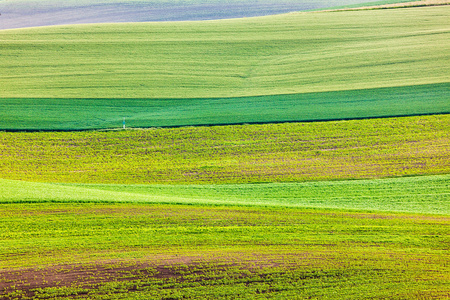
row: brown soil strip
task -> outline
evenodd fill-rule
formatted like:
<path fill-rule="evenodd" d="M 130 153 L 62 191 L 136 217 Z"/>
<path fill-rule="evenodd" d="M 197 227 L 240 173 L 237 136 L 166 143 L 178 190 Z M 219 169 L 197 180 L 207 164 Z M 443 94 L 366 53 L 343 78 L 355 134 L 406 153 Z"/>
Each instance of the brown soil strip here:
<path fill-rule="evenodd" d="M 79 264 L 51 266 L 43 268 L 32 268 L 0 271 L 0 298 L 4 297 L 13 292 L 22 291 L 22 299 L 34 298 L 36 294 L 36 289 L 68 287 L 76 288 L 93 289 L 105 283 L 112 282 L 126 282 L 152 280 L 173 280 L 177 282 L 182 282 L 188 280 L 185 276 L 195 276 L 195 281 L 201 281 L 206 283 L 224 276 L 230 268 L 241 271 L 232 274 L 242 279 L 256 273 L 258 269 L 266 267 L 277 267 L 281 263 L 261 258 L 262 261 L 246 262 L 242 264 L 227 260 L 206 262 L 188 257 L 166 259 L 164 263 L 142 262 L 137 261 L 97 263 L 86 265 Z M 215 274 L 212 278 L 211 271 Z"/>

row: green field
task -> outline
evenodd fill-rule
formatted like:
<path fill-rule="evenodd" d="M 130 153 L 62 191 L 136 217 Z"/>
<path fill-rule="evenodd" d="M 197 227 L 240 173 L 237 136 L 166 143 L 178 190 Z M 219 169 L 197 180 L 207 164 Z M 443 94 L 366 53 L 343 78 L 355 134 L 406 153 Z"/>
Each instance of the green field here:
<path fill-rule="evenodd" d="M 356 299 L 388 298 L 393 299 L 434 299 L 448 296 L 450 289 L 448 262 L 449 224 L 448 186 L 450 178 L 446 175 L 414 178 L 294 184 L 187 186 L 63 185 L 1 181 L 1 267 L 0 281 L 4 298 L 26 297 L 61 299 L 71 298 L 114 299 L 194 299 L 199 297 L 227 299 L 281 298 L 288 297 L 333 299 L 337 298 Z"/>
<path fill-rule="evenodd" d="M 0 171 L 2 178 L 29 181 L 95 183 L 164 183 L 168 184 L 187 183 L 247 183 L 305 181 L 335 179 L 352 179 L 400 176 L 446 174 L 450 171 L 448 159 L 450 115 L 436 115 L 396 118 L 302 123 L 201 127 L 114 131 L 56 132 L 0 132 Z"/>
<path fill-rule="evenodd" d="M 449 115 L 437 115 L 365 120 L 115 131 L 0 133 L 1 177 L 21 180 L 0 179 L 0 295 L 5 299 L 290 299 L 318 298 L 323 299 L 442 299 L 450 295 L 450 270 L 448 266 L 449 185 L 448 142 Z M 310 181 L 338 178 L 360 178 L 359 180 Z M 269 182 L 264 184 L 246 184 L 242 182 Z M 407 175 L 444 174 L 413 177 Z M 397 178 L 365 179 L 390 176 Z"/>
<path fill-rule="evenodd" d="M 3 294 L 6 299 L 25 294 L 30 297 L 60 299 L 196 299 L 200 297 L 208 299 L 320 298 L 373 299 L 379 298 L 400 299 L 444 299 L 449 293 L 448 250 L 448 217 L 417 215 L 346 212 L 326 210 L 229 207 L 117 204 L 17 204 L 2 206 L 2 223 L 1 266 L 10 270 L 8 274 L 19 277 L 13 288 L 0 271 L 0 281 L 7 287 Z"/>
<path fill-rule="evenodd" d="M 1 188 L 0 203 L 111 203 L 122 202 L 184 204 L 207 205 L 223 205 L 267 207 L 329 208 L 361 211 L 398 212 L 449 215 L 450 211 L 448 186 L 450 182 L 450 175 L 436 175 L 430 176 L 369 180 L 341 181 L 329 181 L 298 183 L 238 184 L 216 185 L 169 185 L 69 184 L 40 183 L 6 180 L 1 179 Z"/>
<path fill-rule="evenodd" d="M 445 299 L 450 297 L 450 192 L 449 6 L 399 9 L 298 13 L 265 17 L 196 22 L 135 23 L 58 26 L 0 31 L 0 152 L 0 299 Z M 128 130 L 120 129 L 125 116 Z M 72 0 L 60 7 L 75 5 Z"/>
<path fill-rule="evenodd" d="M 62 26 L 0 31 L 1 50 L 4 66 L 1 70 L 2 98 L 111 98 L 115 99 L 132 98 L 207 98 L 289 94 L 444 83 L 448 82 L 449 47 L 448 42 L 448 6 L 423 8 L 298 14 L 243 19 L 196 22 L 182 22 Z"/>
<path fill-rule="evenodd" d="M 346 12 L 301 13 L 255 18 L 198 22 L 137 23 L 60 26 L 0 31 L 2 66 L 0 70 L 1 116 L 0 129 L 64 129 L 69 130 L 114 127 L 120 127 L 123 117 L 129 118 L 130 126 L 140 127 L 287 121 L 320 120 L 390 116 L 449 112 L 448 83 L 449 73 L 448 12 L 449 6 Z"/>
<path fill-rule="evenodd" d="M 12 99 L 0 99 L 0 129 L 7 130 L 67 130 L 121 128 L 125 117 L 126 127 L 138 128 L 143 127 L 154 127 L 231 124 L 334 120 L 433 114 L 450 112 L 450 83 L 422 85 L 386 88 L 330 92 L 230 98 L 164 99 L 27 99 L 20 98 Z"/>
<path fill-rule="evenodd" d="M 338 299 L 442 299 L 450 295 L 450 270 L 448 266 L 449 185 L 448 142 L 449 115 L 324 122 L 110 131 L 64 132 L 0 133 L 2 177 L 21 180 L 0 179 L 0 295 L 6 299 L 215 299 Z M 335 180 L 344 177 L 360 180 Z M 390 176 L 397 178 L 366 179 Z M 242 182 L 268 182 L 248 184 Z"/>
<path fill-rule="evenodd" d="M 206 98 L 290 94 L 443 83 L 448 82 L 449 69 L 448 16 L 449 6 L 423 8 L 298 14 L 243 19 L 196 22 L 145 23 L 65 26 L 0 31 L 1 53 L 4 64 L 0 74 L 2 98 L 115 98 Z"/>

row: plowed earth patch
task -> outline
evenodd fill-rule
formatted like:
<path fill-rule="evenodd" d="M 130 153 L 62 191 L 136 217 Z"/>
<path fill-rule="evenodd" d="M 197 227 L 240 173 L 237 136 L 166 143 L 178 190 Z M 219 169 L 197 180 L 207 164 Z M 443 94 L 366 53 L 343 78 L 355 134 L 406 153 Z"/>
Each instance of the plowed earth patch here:
<path fill-rule="evenodd" d="M 264 258 L 260 261 L 248 261 L 241 263 L 230 261 L 217 261 L 203 262 L 185 257 L 184 258 L 170 259 L 163 263 L 127 261 L 90 264 L 86 265 L 79 264 L 51 266 L 42 268 L 31 268 L 0 271 L 0 294 L 9 299 L 11 293 L 16 293 L 12 299 L 34 299 L 42 289 L 51 288 L 74 288 L 74 292 L 65 295 L 69 297 L 77 297 L 89 294 L 90 291 L 111 282 L 123 282 L 126 290 L 130 292 L 144 289 L 150 286 L 157 286 L 165 289 L 173 287 L 177 284 L 189 281 L 204 285 L 214 284 L 213 281 L 221 280 L 225 278 L 242 279 L 247 283 L 264 280 L 269 274 L 263 270 L 267 268 L 276 268 L 282 266 L 279 261 L 268 260 Z M 317 278 L 325 274 L 317 274 L 313 271 L 304 273 L 303 279 Z M 283 262 L 284 271 L 296 267 L 292 264 L 285 266 Z"/>

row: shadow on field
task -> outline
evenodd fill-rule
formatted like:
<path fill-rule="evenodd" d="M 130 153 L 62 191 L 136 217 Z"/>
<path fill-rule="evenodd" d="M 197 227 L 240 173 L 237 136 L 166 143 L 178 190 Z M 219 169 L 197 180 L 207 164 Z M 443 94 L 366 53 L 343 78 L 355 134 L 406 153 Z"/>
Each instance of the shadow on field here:
<path fill-rule="evenodd" d="M 113 3 L 106 1 L 96 1 L 95 4 L 90 5 L 84 1 L 79 2 L 67 1 L 63 4 L 49 1 L 32 1 L 27 0 L 10 2 L 4 1 L 0 2 L 0 29 L 5 29 L 66 24 L 101 23 L 132 22 L 169 21 L 206 20 L 249 17 L 284 13 L 314 9 L 326 8 L 330 5 L 325 1 L 283 1 L 277 2 L 272 0 L 258 1 L 243 1 L 231 3 L 221 3 L 221 1 L 211 1 L 201 0 L 185 2 L 181 4 L 177 1 L 162 3 L 156 0 L 133 2 L 120 1 Z M 354 0 L 333 1 L 333 4 L 339 5 L 354 4 Z M 363 3 L 369 1 L 359 0 Z"/>

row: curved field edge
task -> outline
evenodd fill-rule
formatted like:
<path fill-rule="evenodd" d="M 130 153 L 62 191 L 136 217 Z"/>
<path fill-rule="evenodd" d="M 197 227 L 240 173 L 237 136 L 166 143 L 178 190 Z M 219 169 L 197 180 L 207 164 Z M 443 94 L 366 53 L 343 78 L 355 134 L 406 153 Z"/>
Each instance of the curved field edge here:
<path fill-rule="evenodd" d="M 441 174 L 450 174 L 450 166 L 448 162 L 450 115 L 433 115 L 411 117 L 304 123 L 285 123 L 275 124 L 169 128 L 138 130 L 63 132 L 0 132 L 0 172 L 2 178 L 29 181 L 52 182 L 141 184 L 157 183 L 172 184 L 193 184 L 283 182 L 354 179 Z"/>
<path fill-rule="evenodd" d="M 94 0 L 82 1 L 56 1 L 46 0 L 42 1 L 22 0 L 0 1 L 1 20 L 0 29 L 56 25 L 66 24 L 134 22 L 203 20 L 217 19 L 240 18 L 276 14 L 314 9 L 326 8 L 330 6 L 352 4 L 357 5 L 365 1 L 356 0 L 312 1 L 297 1 L 289 0 L 279 1 L 271 0 L 255 1 L 251 0 L 220 1 L 203 0 L 175 1 L 146 0 L 136 1 L 125 0 L 117 1 Z"/>
<path fill-rule="evenodd" d="M 430 0 L 408 1 L 398 1 L 394 0 L 392 1 L 386 0 L 388 1 L 377 1 L 365 3 L 366 4 L 362 3 L 354 5 L 347 5 L 339 7 L 333 7 L 329 9 L 325 9 L 319 10 L 323 12 L 330 11 L 362 10 L 383 9 L 389 9 L 408 8 L 417 7 L 446 5 L 450 4 L 450 1 L 446 0 Z"/>
<path fill-rule="evenodd" d="M 450 181 L 450 175 L 436 175 L 432 176 L 411 177 L 388 179 L 340 181 L 331 181 L 299 183 L 291 183 L 216 185 L 122 185 L 66 184 L 37 183 L 6 180 L 0 180 L 1 189 L 0 203 L 43 203 L 47 202 L 68 203 L 77 203 L 94 202 L 104 203 L 123 202 L 211 205 L 283 207 L 324 208 L 366 211 L 397 212 L 450 215 L 450 195 L 448 188 Z"/>
<path fill-rule="evenodd" d="M 112 98 L 116 99 L 133 98 L 141 99 L 156 98 L 210 98 L 309 93 L 432 84 L 448 82 L 449 69 L 448 20 L 448 6 L 401 9 L 280 15 L 267 17 L 216 21 L 110 24 L 65 26 L 0 31 L 1 48 L 0 53 L 4 63 L 0 71 L 2 98 Z"/>
<path fill-rule="evenodd" d="M 76 130 L 118 128 L 122 127 L 125 118 L 125 127 L 132 128 L 239 124 L 337 120 L 450 113 L 450 83 L 437 84 L 331 92 L 232 98 L 176 99 L 32 99 L 25 98 L 11 99 L 0 99 L 0 130 Z"/>
<path fill-rule="evenodd" d="M 177 297 L 187 299 L 229 299 L 230 295 L 239 299 L 253 299 L 262 295 L 283 298 L 307 297 L 359 299 L 366 298 L 414 299 L 437 298 L 448 295 L 448 216 L 382 213 L 364 213 L 333 210 L 270 207 L 248 207 L 114 203 L 16 203 L 2 204 L 0 229 L 0 294 L 6 299 L 50 298 L 54 299 L 83 298 L 131 299 L 136 298 L 164 298 Z"/>

